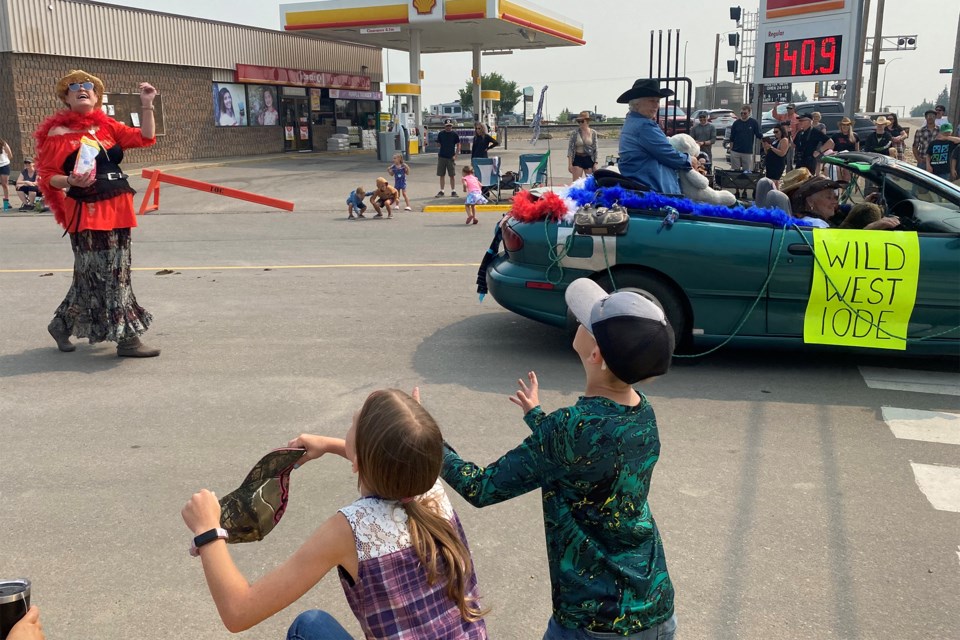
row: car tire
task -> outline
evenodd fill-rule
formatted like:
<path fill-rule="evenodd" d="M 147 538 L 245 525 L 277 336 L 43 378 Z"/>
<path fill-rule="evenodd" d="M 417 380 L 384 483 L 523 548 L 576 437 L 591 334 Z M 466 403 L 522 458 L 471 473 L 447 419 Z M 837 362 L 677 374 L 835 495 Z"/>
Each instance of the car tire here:
<path fill-rule="evenodd" d="M 650 300 L 663 310 L 674 331 L 676 347 L 674 352 L 680 352 L 690 345 L 690 319 L 681 294 L 677 292 L 675 286 L 664 279 L 653 274 L 632 270 L 618 272 L 614 276 L 618 290 L 633 291 Z M 613 287 L 608 274 L 604 273 L 597 279 L 597 283 L 606 291 L 612 291 Z"/>

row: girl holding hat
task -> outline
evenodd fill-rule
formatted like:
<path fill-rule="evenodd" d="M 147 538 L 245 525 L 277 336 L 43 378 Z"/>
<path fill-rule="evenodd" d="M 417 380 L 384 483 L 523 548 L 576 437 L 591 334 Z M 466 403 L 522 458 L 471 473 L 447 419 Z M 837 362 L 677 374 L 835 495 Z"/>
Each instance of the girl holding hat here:
<path fill-rule="evenodd" d="M 591 119 L 588 111 L 581 111 L 576 120 L 578 128 L 571 134 L 568 145 L 568 170 L 575 181 L 585 174 L 589 175 L 593 173 L 597 163 L 597 133 L 588 125 Z"/>
<path fill-rule="evenodd" d="M 150 146 L 155 143 L 154 100 L 158 92 L 148 83 L 140 83 L 140 128 L 128 127 L 105 115 L 100 109 L 105 86 L 99 78 L 81 70 L 76 70 L 61 78 L 56 87 L 57 96 L 67 107 L 42 122 L 35 134 L 39 160 L 39 187 L 56 220 L 69 234 L 75 259 L 72 285 L 47 329 L 62 352 L 76 350 L 69 337 L 87 338 L 91 344 L 106 341 L 117 342 L 117 356 L 150 357 L 159 355 L 160 351 L 146 346 L 138 339 L 152 323 L 152 316 L 138 304 L 131 285 L 131 229 L 137 225 L 133 202 L 133 191 L 120 167 L 125 149 Z"/>

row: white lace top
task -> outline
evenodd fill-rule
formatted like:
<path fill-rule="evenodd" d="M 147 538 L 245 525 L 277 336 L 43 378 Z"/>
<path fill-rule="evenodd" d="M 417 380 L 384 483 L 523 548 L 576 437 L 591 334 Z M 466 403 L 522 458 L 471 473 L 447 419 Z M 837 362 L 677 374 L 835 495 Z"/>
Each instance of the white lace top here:
<path fill-rule="evenodd" d="M 341 509 L 353 530 L 358 557 L 358 573 L 356 582 L 341 568 L 339 572 L 344 593 L 367 638 L 415 640 L 462 639 L 483 640 L 487 637 L 484 621 L 466 622 L 461 616 L 458 605 L 445 594 L 446 583 L 442 579 L 430 586 L 425 569 L 412 545 L 406 510 L 399 501 L 366 496 Z M 414 499 L 421 500 L 432 498 L 466 545 L 466 537 L 439 479 L 429 492 Z M 468 594 L 476 599 L 477 593 L 475 573 L 471 572 L 468 581 Z M 438 559 L 438 574 L 446 575 L 442 557 Z"/>

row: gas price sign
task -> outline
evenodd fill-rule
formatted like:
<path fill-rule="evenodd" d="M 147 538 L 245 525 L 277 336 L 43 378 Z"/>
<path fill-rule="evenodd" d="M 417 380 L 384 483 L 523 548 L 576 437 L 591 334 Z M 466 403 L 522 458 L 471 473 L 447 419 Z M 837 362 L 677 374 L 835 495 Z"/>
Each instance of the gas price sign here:
<path fill-rule="evenodd" d="M 777 79 L 792 77 L 832 76 L 838 73 L 841 59 L 843 36 L 838 34 L 827 36 L 819 36 L 808 38 L 769 42 L 764 45 L 764 70 L 763 77 Z"/>
<path fill-rule="evenodd" d="M 859 22 L 859 3 L 852 0 L 836 0 L 830 3 L 819 0 L 761 0 L 757 42 L 756 82 L 764 84 L 782 82 L 797 82 L 847 79 L 852 77 L 853 51 L 849 44 L 856 41 L 856 26 Z"/>

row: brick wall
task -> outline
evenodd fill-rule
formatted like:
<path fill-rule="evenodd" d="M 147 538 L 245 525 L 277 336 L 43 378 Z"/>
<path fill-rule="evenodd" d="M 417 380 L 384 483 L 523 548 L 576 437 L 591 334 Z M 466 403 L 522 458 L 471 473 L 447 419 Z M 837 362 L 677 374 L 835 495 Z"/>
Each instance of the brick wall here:
<path fill-rule="evenodd" d="M 103 79 L 107 92 L 134 93 L 140 81 L 149 81 L 162 94 L 166 135 L 158 137 L 158 143 L 151 148 L 132 150 L 125 158 L 131 164 L 162 163 L 197 159 L 276 153 L 283 151 L 283 133 L 281 127 L 218 127 L 214 125 L 211 85 L 212 69 L 26 54 L 0 53 L 0 136 L 8 141 L 16 157 L 13 162 L 18 166 L 20 156 L 34 154 L 33 132 L 42 120 L 63 106 L 55 94 L 55 82 L 71 69 L 81 68 Z M 325 137 L 315 139 L 315 149 L 319 151 L 324 148 Z"/>

